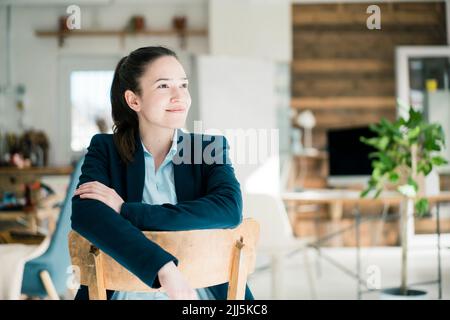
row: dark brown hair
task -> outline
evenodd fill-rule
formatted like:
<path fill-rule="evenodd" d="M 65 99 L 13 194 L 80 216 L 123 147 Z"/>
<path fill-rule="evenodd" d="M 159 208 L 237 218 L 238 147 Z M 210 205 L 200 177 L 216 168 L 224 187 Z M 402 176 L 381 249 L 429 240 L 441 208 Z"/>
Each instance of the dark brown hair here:
<path fill-rule="evenodd" d="M 160 57 L 168 56 L 172 56 L 178 59 L 176 53 L 169 49 L 161 46 L 149 46 L 136 49 L 127 56 L 123 57 L 118 63 L 115 70 L 110 93 L 110 98 L 112 107 L 113 129 L 113 139 L 121 159 L 126 163 L 132 162 L 136 147 L 136 138 L 139 133 L 139 123 L 137 113 L 129 107 L 125 99 L 124 94 L 126 90 L 130 90 L 136 94 L 141 96 L 142 90 L 139 84 L 139 80 L 146 70 L 146 67 Z"/>

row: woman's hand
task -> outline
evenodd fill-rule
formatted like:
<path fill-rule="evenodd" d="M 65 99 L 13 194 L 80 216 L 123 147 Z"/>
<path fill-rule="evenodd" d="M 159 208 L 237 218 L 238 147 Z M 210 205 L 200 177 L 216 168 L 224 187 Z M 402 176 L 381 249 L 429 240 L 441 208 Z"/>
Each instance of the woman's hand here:
<path fill-rule="evenodd" d="M 171 300 L 199 300 L 196 291 L 192 289 L 184 277 L 175 264 L 171 261 L 163 266 L 158 272 L 158 276 L 160 284 L 165 290 L 167 294 Z"/>
<path fill-rule="evenodd" d="M 120 213 L 121 207 L 124 202 L 122 198 L 118 195 L 114 189 L 110 188 L 99 182 L 94 181 L 92 182 L 88 182 L 81 185 L 79 187 L 75 192 L 74 195 L 79 195 L 83 199 L 93 199 L 98 200 L 102 202 L 110 207 L 118 213 Z"/>

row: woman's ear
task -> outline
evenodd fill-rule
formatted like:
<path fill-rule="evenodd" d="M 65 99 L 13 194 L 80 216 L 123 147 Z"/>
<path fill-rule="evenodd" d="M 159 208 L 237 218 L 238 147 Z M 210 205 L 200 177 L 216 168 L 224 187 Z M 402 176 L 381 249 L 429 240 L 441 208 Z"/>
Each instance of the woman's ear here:
<path fill-rule="evenodd" d="M 130 90 L 126 90 L 124 94 L 125 100 L 129 107 L 133 110 L 137 112 L 139 112 L 141 108 L 138 98 L 136 94 Z"/>

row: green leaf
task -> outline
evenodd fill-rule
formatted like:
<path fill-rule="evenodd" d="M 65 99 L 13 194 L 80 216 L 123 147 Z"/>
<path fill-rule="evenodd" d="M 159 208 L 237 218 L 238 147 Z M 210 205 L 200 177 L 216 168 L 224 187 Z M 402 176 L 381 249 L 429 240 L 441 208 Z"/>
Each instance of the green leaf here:
<path fill-rule="evenodd" d="M 431 172 L 430 164 L 425 159 L 421 159 L 423 160 L 418 161 L 417 167 L 417 171 L 420 172 L 424 173 L 424 175 L 425 175 L 429 174 L 427 172 L 429 169 Z"/>
<path fill-rule="evenodd" d="M 379 158 L 380 152 L 376 151 L 378 152 L 373 152 L 369 153 L 369 156 L 368 154 L 369 159 L 375 158 Z"/>
<path fill-rule="evenodd" d="M 361 192 L 361 196 L 367 196 L 371 191 L 375 191 L 375 197 L 381 193 L 387 181 L 397 183 L 404 180 L 400 173 L 397 169 L 404 166 L 408 173 L 412 168 L 411 145 L 418 144 L 417 165 L 417 171 L 428 175 L 434 166 L 438 166 L 448 163 L 446 159 L 436 154 L 435 151 L 441 151 L 445 145 L 445 136 L 441 125 L 434 123 L 428 123 L 421 111 L 416 111 L 414 107 L 408 105 L 408 117 L 403 118 L 399 117 L 393 122 L 382 118 L 379 123 L 370 125 L 370 129 L 375 132 L 377 136 L 368 138 L 364 137 L 359 138 L 362 142 L 375 148 L 376 152 L 370 153 L 369 157 L 373 168 L 371 177 L 368 184 L 367 189 Z M 407 182 L 401 186 L 402 191 L 410 195 L 415 194 L 418 190 L 418 184 L 409 176 Z M 423 201 L 418 204 L 418 209 L 424 211 L 425 205 Z"/>
<path fill-rule="evenodd" d="M 390 169 L 394 164 L 393 160 L 385 153 L 383 153 L 379 152 L 379 157 L 381 162 L 383 163 L 384 167 L 388 168 Z"/>
<path fill-rule="evenodd" d="M 380 138 L 374 137 L 372 138 L 360 137 L 360 141 L 368 145 L 375 147 L 377 146 L 379 139 Z"/>
<path fill-rule="evenodd" d="M 408 185 L 409 185 L 413 186 L 416 192 L 418 191 L 418 185 L 416 181 L 410 176 L 408 178 Z"/>
<path fill-rule="evenodd" d="M 409 131 L 407 135 L 408 139 L 411 140 L 417 139 L 418 135 L 419 137 L 420 131 L 420 127 L 418 126 L 410 130 Z"/>
<path fill-rule="evenodd" d="M 431 158 L 431 163 L 434 165 L 438 166 L 449 163 L 447 161 L 447 160 L 440 156 L 435 156 Z"/>
<path fill-rule="evenodd" d="M 397 136 L 397 135 L 393 137 L 394 142 L 395 142 L 399 145 L 403 146 L 407 146 L 409 145 L 407 140 L 406 140 L 401 136 Z"/>
<path fill-rule="evenodd" d="M 409 118 L 406 124 L 408 128 L 414 128 L 420 125 L 423 121 L 423 116 L 421 112 L 419 111 L 415 111 L 412 105 L 409 111 Z"/>
<path fill-rule="evenodd" d="M 399 174 L 395 172 L 391 172 L 389 175 L 389 180 L 394 183 L 398 182 L 399 178 Z"/>
<path fill-rule="evenodd" d="M 372 175 L 374 179 L 378 179 L 382 176 L 381 171 L 381 170 L 377 164 L 372 173 Z"/>
<path fill-rule="evenodd" d="M 382 188 L 379 188 L 374 196 L 374 198 L 378 198 L 382 191 L 383 191 Z"/>
<path fill-rule="evenodd" d="M 426 198 L 422 198 L 418 200 L 417 200 L 415 204 L 415 208 L 417 213 L 419 216 L 423 216 L 424 214 L 428 212 L 429 208 L 428 200 Z"/>
<path fill-rule="evenodd" d="M 386 136 L 384 136 L 380 138 L 378 142 L 378 149 L 383 150 L 385 150 L 389 143 L 389 138 Z"/>
<path fill-rule="evenodd" d="M 363 198 L 367 196 L 367 195 L 371 190 L 371 188 L 368 188 L 364 190 L 360 193 L 360 197 Z"/>

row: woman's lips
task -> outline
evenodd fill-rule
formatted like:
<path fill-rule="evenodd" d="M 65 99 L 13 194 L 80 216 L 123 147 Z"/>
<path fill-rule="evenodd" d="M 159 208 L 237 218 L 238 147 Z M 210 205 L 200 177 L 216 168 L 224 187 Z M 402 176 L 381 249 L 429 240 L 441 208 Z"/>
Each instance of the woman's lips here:
<path fill-rule="evenodd" d="M 179 113 L 181 113 L 185 112 L 186 108 L 180 107 L 174 107 L 176 108 L 166 109 L 167 112 Z"/>

